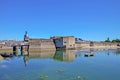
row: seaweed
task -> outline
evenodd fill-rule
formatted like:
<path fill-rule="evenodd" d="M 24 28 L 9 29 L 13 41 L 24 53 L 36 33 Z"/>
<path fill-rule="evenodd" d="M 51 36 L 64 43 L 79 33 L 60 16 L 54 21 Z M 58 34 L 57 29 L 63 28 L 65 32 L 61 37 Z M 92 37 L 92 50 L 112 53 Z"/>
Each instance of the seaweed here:
<path fill-rule="evenodd" d="M 45 75 L 41 75 L 40 77 L 41 79 L 45 79 L 49 77 Z"/>

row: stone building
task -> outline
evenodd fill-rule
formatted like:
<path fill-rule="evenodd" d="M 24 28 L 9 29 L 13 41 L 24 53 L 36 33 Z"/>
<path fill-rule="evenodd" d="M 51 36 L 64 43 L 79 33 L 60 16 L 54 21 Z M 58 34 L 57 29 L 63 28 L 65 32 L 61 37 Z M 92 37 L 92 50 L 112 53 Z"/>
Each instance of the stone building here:
<path fill-rule="evenodd" d="M 45 39 L 39 38 L 38 39 L 34 38 L 29 38 L 27 31 L 24 36 L 24 42 L 28 42 L 29 46 L 29 51 L 37 51 L 46 50 L 50 50 L 55 49 L 53 50 L 58 49 L 68 49 L 83 48 L 119 48 L 120 46 L 117 45 L 120 45 L 120 44 L 116 43 L 112 43 L 108 42 L 110 43 L 106 42 L 108 43 L 102 42 L 96 42 L 90 41 L 86 41 L 79 39 L 76 40 L 74 36 L 54 36 L 49 39 Z"/>
<path fill-rule="evenodd" d="M 22 41 L 14 40 L 0 40 L 0 53 L 7 52 L 5 53 L 12 52 L 13 48 L 13 45 L 16 45 L 22 43 Z"/>
<path fill-rule="evenodd" d="M 27 31 L 24 36 L 24 41 L 29 43 L 29 49 L 32 50 L 37 50 L 52 49 L 70 49 L 75 48 L 75 40 L 74 36 L 61 36 L 63 37 L 59 36 L 56 36 L 49 38 L 51 39 L 46 39 L 38 38 L 40 39 L 33 38 L 29 38 Z"/>
<path fill-rule="evenodd" d="M 56 36 L 49 38 L 51 39 L 46 39 L 38 38 L 40 39 L 33 38 L 29 38 L 27 31 L 24 36 L 24 41 L 29 43 L 29 49 L 32 50 L 38 50 L 53 49 L 59 49 L 57 48 L 64 49 L 70 49 L 75 48 L 75 40 L 74 36 L 66 36 L 60 37 L 62 36 Z"/>
<path fill-rule="evenodd" d="M 53 39 L 49 39 L 37 38 L 29 38 L 27 31 L 24 36 L 24 41 L 29 43 L 29 51 L 35 51 L 48 50 L 56 49 L 54 44 Z"/>
<path fill-rule="evenodd" d="M 75 48 L 75 40 L 74 36 L 61 36 L 63 37 L 57 36 L 53 36 L 55 37 L 52 37 L 54 41 L 55 45 L 57 49 L 71 49 Z"/>

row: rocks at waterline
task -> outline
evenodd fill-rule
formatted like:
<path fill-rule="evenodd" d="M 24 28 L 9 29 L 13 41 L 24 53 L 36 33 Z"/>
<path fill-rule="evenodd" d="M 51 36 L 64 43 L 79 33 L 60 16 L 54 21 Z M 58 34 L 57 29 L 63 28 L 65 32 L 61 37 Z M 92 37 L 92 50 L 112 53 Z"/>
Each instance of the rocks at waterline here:
<path fill-rule="evenodd" d="M 3 60 L 4 59 L 0 54 L 0 60 Z"/>

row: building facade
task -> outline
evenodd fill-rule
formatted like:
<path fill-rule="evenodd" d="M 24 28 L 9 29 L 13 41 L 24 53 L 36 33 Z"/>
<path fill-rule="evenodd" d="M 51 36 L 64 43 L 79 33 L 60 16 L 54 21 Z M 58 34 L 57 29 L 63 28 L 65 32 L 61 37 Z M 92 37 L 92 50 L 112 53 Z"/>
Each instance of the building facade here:
<path fill-rule="evenodd" d="M 54 36 L 49 39 L 45 39 L 39 38 L 40 39 L 33 38 L 29 38 L 27 31 L 24 36 L 24 41 L 29 43 L 29 46 L 30 50 L 37 50 L 35 51 L 39 50 L 37 51 L 41 50 L 52 49 L 68 49 L 83 48 L 119 48 L 120 46 L 117 45 L 120 45 L 120 43 L 116 43 L 104 42 L 100 42 L 86 41 L 80 40 L 82 39 L 76 40 L 74 36 Z"/>
<path fill-rule="evenodd" d="M 59 48 L 62 49 L 71 49 L 75 48 L 75 40 L 74 36 L 65 36 L 61 37 L 53 37 L 56 48 L 59 49 Z"/>
<path fill-rule="evenodd" d="M 24 41 L 29 43 L 29 51 L 36 51 L 47 50 L 51 50 L 56 49 L 54 43 L 52 39 L 48 39 L 38 38 L 29 38 L 27 31 L 24 36 Z"/>

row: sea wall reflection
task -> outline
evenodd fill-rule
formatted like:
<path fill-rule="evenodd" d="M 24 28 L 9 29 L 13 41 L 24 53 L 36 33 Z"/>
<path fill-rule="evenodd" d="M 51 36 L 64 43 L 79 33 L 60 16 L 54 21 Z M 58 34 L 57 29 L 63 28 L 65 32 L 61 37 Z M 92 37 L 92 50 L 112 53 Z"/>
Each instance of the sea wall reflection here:
<path fill-rule="evenodd" d="M 28 63 L 28 62 L 30 59 L 34 59 L 35 57 L 35 59 L 42 58 L 46 58 L 44 59 L 49 58 L 53 58 L 54 54 L 55 56 L 55 51 L 54 50 L 50 51 L 43 51 L 45 52 L 41 51 L 37 52 L 39 51 L 35 52 L 32 52 L 34 51 L 30 52 L 22 53 L 21 55 L 25 56 L 23 58 L 25 65 L 26 67 Z M 27 54 L 27 55 L 26 56 L 26 54 Z"/>
<path fill-rule="evenodd" d="M 62 61 L 69 62 L 74 61 L 76 56 L 76 54 L 74 50 L 59 50 L 55 51 L 46 51 L 42 52 L 44 51 L 40 52 L 29 52 L 27 53 L 28 55 L 21 54 L 24 55 L 24 59 L 23 57 L 25 65 L 25 67 L 28 63 L 28 60 L 31 59 L 38 58 L 36 59 L 40 58 L 45 59 L 43 58 L 47 59 L 45 58 L 50 58 L 56 61 L 60 61 L 64 62 Z"/>
<path fill-rule="evenodd" d="M 55 54 L 55 50 L 51 51 L 46 51 L 42 52 L 44 51 L 40 52 L 29 52 L 29 59 L 36 58 L 53 58 L 53 57 Z"/>
<path fill-rule="evenodd" d="M 59 61 L 67 61 L 68 62 L 76 60 L 75 59 L 75 51 L 71 50 L 60 50 L 56 51 L 56 52 L 53 58 L 53 59 Z"/>
<path fill-rule="evenodd" d="M 78 50 L 59 50 L 55 51 L 57 50 L 43 51 L 30 52 L 24 51 L 26 52 L 11 53 L 2 53 L 0 55 L 4 58 L 2 59 L 6 59 L 10 58 L 8 59 L 13 59 L 17 57 L 18 58 L 22 58 L 25 64 L 26 67 L 27 65 L 28 63 L 29 65 L 29 60 L 36 59 L 38 60 L 43 59 L 51 59 L 58 62 L 74 62 L 75 60 L 75 58 L 80 58 L 84 59 L 82 58 L 87 56 L 84 56 L 87 54 L 88 59 L 92 57 L 96 57 L 100 58 L 98 57 L 103 54 L 103 53 L 107 55 L 105 56 L 114 56 L 112 55 L 116 56 L 120 56 L 120 48 L 116 49 L 86 49 L 82 50 L 84 49 L 80 50 L 82 49 Z M 10 54 L 11 54 L 13 55 L 11 56 Z"/>

